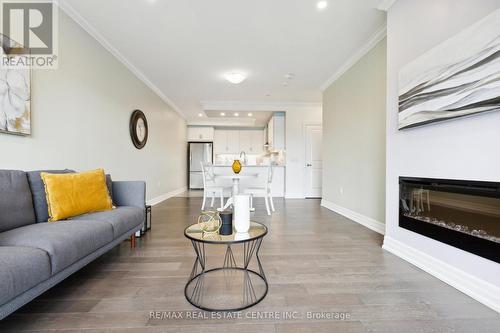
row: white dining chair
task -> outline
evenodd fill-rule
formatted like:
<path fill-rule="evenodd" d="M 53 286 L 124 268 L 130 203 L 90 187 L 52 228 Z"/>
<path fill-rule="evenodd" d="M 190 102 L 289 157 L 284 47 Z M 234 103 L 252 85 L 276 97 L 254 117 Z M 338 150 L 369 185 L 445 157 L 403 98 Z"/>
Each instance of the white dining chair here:
<path fill-rule="evenodd" d="M 262 196 L 264 197 L 267 213 L 269 215 L 271 215 L 271 211 L 275 212 L 275 209 L 272 196 L 271 187 L 273 176 L 274 171 L 272 165 L 269 165 L 268 170 L 267 179 L 265 185 L 262 187 L 249 187 L 244 190 L 244 194 L 250 194 L 250 201 L 251 209 L 254 210 L 253 204 L 253 200 L 254 196 Z"/>
<path fill-rule="evenodd" d="M 211 196 L 211 206 L 213 208 L 216 194 L 220 199 L 220 208 L 222 209 L 224 206 L 224 191 L 231 191 L 231 187 L 223 186 L 216 183 L 215 177 L 212 164 L 200 162 L 201 163 L 203 183 L 204 188 L 203 195 L 203 200 L 201 210 L 205 210 L 206 201 L 207 197 Z"/>

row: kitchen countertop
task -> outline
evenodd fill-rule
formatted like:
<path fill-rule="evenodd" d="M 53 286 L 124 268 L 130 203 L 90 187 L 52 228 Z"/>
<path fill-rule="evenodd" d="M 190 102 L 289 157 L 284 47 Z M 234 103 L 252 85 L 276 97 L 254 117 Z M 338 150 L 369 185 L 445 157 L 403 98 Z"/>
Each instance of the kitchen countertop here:
<path fill-rule="evenodd" d="M 243 168 L 250 167 L 259 167 L 266 168 L 269 166 L 267 165 L 242 165 Z M 232 164 L 215 164 L 212 166 L 217 167 L 232 167 Z M 273 167 L 285 167 L 285 165 L 273 165 Z"/>

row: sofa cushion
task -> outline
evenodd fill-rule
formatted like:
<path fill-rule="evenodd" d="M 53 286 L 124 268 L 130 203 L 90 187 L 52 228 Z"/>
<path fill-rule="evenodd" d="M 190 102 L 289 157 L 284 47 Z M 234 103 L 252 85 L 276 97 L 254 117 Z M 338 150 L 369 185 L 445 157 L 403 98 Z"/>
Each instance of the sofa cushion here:
<path fill-rule="evenodd" d="M 43 170 L 31 171 L 27 172 L 28 179 L 31 191 L 36 218 L 36 223 L 44 222 L 48 221 L 48 208 L 45 189 L 44 184 L 39 173 L 43 172 L 56 174 L 73 173 L 75 172 L 72 170 L 66 169 L 64 170 Z"/>
<path fill-rule="evenodd" d="M 10 230 L 18 227 L 27 225 L 35 222 L 35 215 L 33 206 L 31 193 L 27 178 L 26 173 L 22 171 L 8 170 L 0 170 L 0 232 Z"/>
<path fill-rule="evenodd" d="M 48 254 L 44 251 L 36 248 L 24 247 L 7 247 L 0 247 L 0 305 L 4 304 L 24 292 L 35 286 L 41 282 L 49 278 L 51 273 L 50 260 Z"/>
<path fill-rule="evenodd" d="M 113 240 L 113 227 L 108 223 L 93 220 L 77 221 L 72 221 L 63 221 L 48 223 L 39 223 L 26 226 L 5 232 L 0 234 L 0 246 L 24 246 L 38 248 L 45 251 L 49 254 L 51 262 L 51 271 L 53 275 L 82 258 L 90 254 Z"/>
<path fill-rule="evenodd" d="M 109 211 L 92 213 L 70 218 L 73 220 L 93 220 L 105 222 L 109 223 L 113 228 L 114 234 L 114 238 L 117 238 L 122 235 L 126 232 L 135 227 L 143 223 L 144 223 L 144 210 L 137 207 L 121 206 Z"/>
<path fill-rule="evenodd" d="M 45 185 L 49 215 L 49 222 L 53 222 L 88 213 L 110 210 L 113 208 L 112 201 L 106 185 L 106 178 L 103 168 L 83 172 L 67 174 L 59 174 L 41 173 L 42 179 Z"/>

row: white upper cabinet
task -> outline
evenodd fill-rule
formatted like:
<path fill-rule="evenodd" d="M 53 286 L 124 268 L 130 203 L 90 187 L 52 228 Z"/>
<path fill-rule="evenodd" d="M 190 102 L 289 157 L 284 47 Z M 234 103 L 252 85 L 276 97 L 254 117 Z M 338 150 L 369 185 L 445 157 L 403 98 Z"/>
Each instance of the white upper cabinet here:
<path fill-rule="evenodd" d="M 274 145 L 274 117 L 272 117 L 269 122 L 267 128 L 267 142 L 269 146 L 270 150 Z"/>
<path fill-rule="evenodd" d="M 226 143 L 228 150 L 227 148 L 227 153 L 230 154 L 238 154 L 240 153 L 239 140 L 239 132 L 241 131 L 235 130 L 228 130 L 226 131 L 227 135 L 227 143 Z"/>
<path fill-rule="evenodd" d="M 214 150 L 215 154 L 226 154 L 228 150 L 227 143 L 227 134 L 225 130 L 221 130 L 217 129 L 214 133 Z"/>
<path fill-rule="evenodd" d="M 252 132 L 254 131 L 248 130 L 240 130 L 239 133 L 239 150 L 244 152 L 248 154 L 251 153 L 252 147 Z"/>
<path fill-rule="evenodd" d="M 252 129 L 232 130 L 216 129 L 214 136 L 214 150 L 215 154 L 238 154 L 242 151 L 248 154 L 262 154 L 264 151 L 264 131 Z"/>
<path fill-rule="evenodd" d="M 240 130 L 239 139 L 240 137 L 239 148 L 240 152 L 243 151 L 248 154 L 262 154 L 264 151 L 264 130 L 257 130 L 251 129 L 253 130 Z"/>
<path fill-rule="evenodd" d="M 285 150 L 286 146 L 285 139 L 285 118 L 284 114 L 276 113 L 270 120 L 268 124 L 267 131 L 267 138 L 270 150 Z"/>
<path fill-rule="evenodd" d="M 189 126 L 187 130 L 188 136 L 188 141 L 213 141 L 214 139 L 214 128 L 212 127 L 198 126 Z"/>
<path fill-rule="evenodd" d="M 253 154 L 260 154 L 264 153 L 264 146 L 265 142 L 264 137 L 264 131 L 262 130 L 253 130 L 251 134 L 251 142 L 250 153 Z"/>

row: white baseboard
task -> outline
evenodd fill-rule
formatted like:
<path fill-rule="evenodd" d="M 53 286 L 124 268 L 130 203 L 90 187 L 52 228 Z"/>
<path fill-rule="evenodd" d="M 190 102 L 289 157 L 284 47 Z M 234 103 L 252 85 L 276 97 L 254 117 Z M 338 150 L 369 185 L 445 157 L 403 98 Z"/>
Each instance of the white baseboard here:
<path fill-rule="evenodd" d="M 386 236 L 384 239 L 383 249 L 384 249 L 407 261 L 439 279 L 494 310 L 500 313 L 500 287 L 494 285 L 469 274 L 431 256 L 390 237 Z"/>
<path fill-rule="evenodd" d="M 305 199 L 305 196 L 303 194 L 299 193 L 286 193 L 284 197 L 286 198 L 284 199 Z"/>
<path fill-rule="evenodd" d="M 151 199 L 147 200 L 147 204 L 153 206 L 158 204 L 168 199 L 176 196 L 182 193 L 187 191 L 187 187 L 183 187 L 178 189 L 177 189 L 161 195 Z"/>
<path fill-rule="evenodd" d="M 370 229 L 383 235 L 385 234 L 385 224 L 381 222 L 346 208 L 340 206 L 332 202 L 323 199 L 321 202 L 321 206 L 322 206 L 352 220 L 353 221 L 358 223 Z"/>

